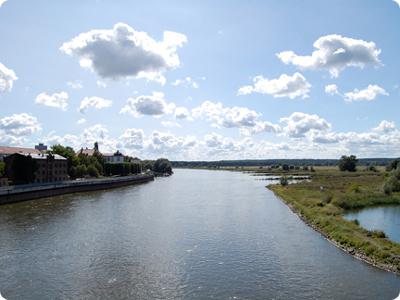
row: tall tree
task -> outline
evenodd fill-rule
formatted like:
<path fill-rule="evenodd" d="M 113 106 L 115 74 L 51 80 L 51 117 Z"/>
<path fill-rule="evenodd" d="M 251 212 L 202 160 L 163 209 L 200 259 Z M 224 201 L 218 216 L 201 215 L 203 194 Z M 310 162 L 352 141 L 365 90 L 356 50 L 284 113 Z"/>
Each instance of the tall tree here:
<path fill-rule="evenodd" d="M 343 155 L 340 160 L 339 163 L 339 167 L 340 171 L 344 171 L 355 172 L 358 160 L 357 160 L 356 156 L 352 155 L 348 156 Z"/>

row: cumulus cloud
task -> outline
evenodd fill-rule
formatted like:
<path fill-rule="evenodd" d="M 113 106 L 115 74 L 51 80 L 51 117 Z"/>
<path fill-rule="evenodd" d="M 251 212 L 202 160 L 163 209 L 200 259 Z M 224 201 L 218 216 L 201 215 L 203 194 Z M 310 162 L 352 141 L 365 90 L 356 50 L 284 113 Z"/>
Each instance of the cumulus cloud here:
<path fill-rule="evenodd" d="M 332 95 L 336 95 L 339 94 L 338 88 L 336 84 L 330 84 L 325 86 L 325 93 Z"/>
<path fill-rule="evenodd" d="M 172 121 L 162 121 L 161 124 L 162 126 L 170 128 L 177 127 L 179 128 L 182 127 L 179 123 Z"/>
<path fill-rule="evenodd" d="M 324 119 L 315 114 L 308 114 L 300 112 L 294 112 L 288 117 L 282 118 L 279 120 L 287 125 L 283 128 L 283 131 L 287 136 L 297 138 L 305 137 L 306 134 L 312 132 L 323 132 L 328 131 L 332 126 Z"/>
<path fill-rule="evenodd" d="M 249 109 L 245 107 L 225 107 L 222 103 L 209 101 L 208 100 L 192 110 L 192 116 L 195 118 L 203 118 L 211 122 L 213 127 L 220 128 L 239 128 L 241 133 L 244 135 L 248 135 L 257 134 L 263 132 L 280 132 L 281 129 L 279 125 L 273 124 L 269 122 L 260 120 L 261 114 Z"/>
<path fill-rule="evenodd" d="M 35 102 L 42 105 L 50 107 L 58 108 L 64 111 L 67 109 L 68 103 L 68 93 L 67 93 L 63 91 L 58 93 L 52 93 L 54 94 L 50 95 L 44 92 L 37 95 Z"/>
<path fill-rule="evenodd" d="M 178 79 L 171 83 L 171 85 L 176 86 L 183 86 L 188 87 L 199 88 L 199 84 L 190 77 L 186 77 L 183 79 Z"/>
<path fill-rule="evenodd" d="M 387 133 L 391 132 L 396 129 L 396 127 L 395 122 L 391 121 L 384 120 L 380 122 L 380 123 L 377 127 L 373 128 L 373 131 L 380 133 Z"/>
<path fill-rule="evenodd" d="M 79 125 L 86 123 L 86 119 L 82 118 L 78 120 L 77 123 Z"/>
<path fill-rule="evenodd" d="M 132 149 L 142 149 L 144 146 L 144 137 L 145 137 L 144 133 L 142 129 L 130 128 L 131 129 L 126 129 L 122 135 L 119 138 L 125 148 Z"/>
<path fill-rule="evenodd" d="M 101 109 L 109 107 L 112 105 L 112 101 L 110 100 L 99 97 L 94 96 L 92 97 L 86 97 L 81 101 L 79 109 L 78 108 L 79 112 L 84 113 L 86 112 L 86 110 L 92 107 L 96 109 Z"/>
<path fill-rule="evenodd" d="M 4 3 L 8 0 L 0 0 L 0 8 Z"/>
<path fill-rule="evenodd" d="M 143 115 L 160 116 L 165 114 L 169 114 L 173 113 L 176 107 L 174 103 L 167 103 L 164 97 L 164 94 L 160 92 L 153 92 L 152 95 L 142 95 L 135 98 L 129 98 L 126 105 L 121 109 L 120 113 L 129 113 L 135 117 L 139 117 Z"/>
<path fill-rule="evenodd" d="M 1 63 L 0 64 L 0 93 L 6 92 L 7 91 L 11 91 L 11 90 L 13 86 L 13 82 L 17 80 L 18 78 L 13 70 L 9 69 Z M 1 2 L 0 5 L 1 7 Z"/>
<path fill-rule="evenodd" d="M 41 130 L 41 127 L 36 117 L 33 116 L 27 113 L 22 113 L 20 114 L 12 114 L 14 115 L 4 117 L 0 119 L 0 130 L 5 134 L 13 136 L 27 136 L 35 133 Z"/>
<path fill-rule="evenodd" d="M 192 110 L 192 115 L 196 118 L 200 118 L 202 117 L 208 120 L 213 122 L 216 127 L 223 127 L 230 128 L 234 127 L 253 126 L 261 115 L 255 111 L 249 109 L 245 107 L 224 107 L 222 103 L 219 102 L 217 103 L 210 101 L 204 101 L 201 105 L 197 107 Z"/>
<path fill-rule="evenodd" d="M 368 85 L 368 87 L 364 89 L 360 90 L 358 89 L 354 89 L 354 91 L 345 93 L 344 95 L 344 99 L 349 102 L 356 101 L 370 101 L 375 100 L 375 98 L 379 95 L 383 95 L 388 96 L 389 94 L 381 87 L 377 85 Z"/>
<path fill-rule="evenodd" d="M 278 53 L 277 56 L 284 64 L 292 64 L 300 69 L 319 70 L 328 70 L 332 77 L 338 77 L 341 71 L 342 71 L 348 67 L 356 67 L 363 68 L 366 66 L 377 66 L 381 65 L 379 58 L 381 50 L 377 48 L 374 42 L 369 42 L 359 39 L 354 39 L 335 34 L 323 36 L 316 40 L 313 45 L 315 49 L 310 56 L 303 56 L 295 54 L 293 51 L 286 51 Z"/>
<path fill-rule="evenodd" d="M 311 86 L 302 74 L 297 72 L 292 75 L 282 74 L 279 78 L 270 80 L 265 78 L 261 76 L 254 77 L 253 81 L 253 85 L 249 85 L 241 87 L 238 91 L 238 95 L 244 95 L 254 93 L 268 94 L 273 96 L 275 98 L 287 97 L 293 99 L 298 97 L 307 98 L 310 90 Z"/>
<path fill-rule="evenodd" d="M 137 31 L 128 25 L 123 23 L 116 23 L 112 29 L 96 30 L 92 30 L 78 35 L 70 41 L 63 44 L 60 50 L 69 55 L 75 56 L 79 58 L 81 66 L 92 70 L 103 78 L 119 79 L 129 77 L 144 78 L 159 81 L 163 83 L 165 79 L 162 74 L 168 70 L 174 69 L 180 66 L 180 62 L 177 50 L 187 42 L 186 36 L 180 33 L 168 31 L 164 31 L 162 41 L 156 41 L 145 32 Z"/>
<path fill-rule="evenodd" d="M 189 110 L 187 108 L 183 107 L 176 107 L 174 112 L 175 118 L 180 119 L 191 119 Z"/>
<path fill-rule="evenodd" d="M 83 85 L 81 81 L 77 80 L 73 81 L 69 81 L 67 82 L 67 86 L 68 86 L 73 89 L 82 89 L 83 87 Z"/>
<path fill-rule="evenodd" d="M 400 0 L 393 0 L 393 2 L 395 2 L 400 8 Z M 0 5 L 1 7 L 1 3 Z"/>

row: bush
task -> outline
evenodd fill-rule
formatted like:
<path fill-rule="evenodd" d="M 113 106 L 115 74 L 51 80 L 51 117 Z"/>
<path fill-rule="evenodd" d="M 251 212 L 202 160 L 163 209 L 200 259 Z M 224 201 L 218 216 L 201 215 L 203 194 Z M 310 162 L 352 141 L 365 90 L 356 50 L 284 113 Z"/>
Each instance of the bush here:
<path fill-rule="evenodd" d="M 282 170 L 285 171 L 289 171 L 289 166 L 287 164 L 283 164 L 282 166 Z"/>
<path fill-rule="evenodd" d="M 358 226 L 361 224 L 359 223 L 358 219 L 354 219 L 356 220 L 353 220 L 353 223 Z"/>
<path fill-rule="evenodd" d="M 358 161 L 356 157 L 357 156 L 352 155 L 348 156 L 343 155 L 340 160 L 339 165 L 339 167 L 340 171 L 344 171 L 355 172 L 356 170 L 356 166 Z"/>
<path fill-rule="evenodd" d="M 325 195 L 323 198 L 323 203 L 328 204 L 332 201 L 333 197 L 332 195 Z"/>
<path fill-rule="evenodd" d="M 288 184 L 288 178 L 286 176 L 282 176 L 280 179 L 280 184 L 283 186 L 287 186 Z"/>
<path fill-rule="evenodd" d="M 90 177 L 97 177 L 95 178 L 99 177 L 99 172 L 95 165 L 93 164 L 92 164 L 87 167 L 87 172 Z"/>
<path fill-rule="evenodd" d="M 169 160 L 164 158 L 159 158 L 154 162 L 153 171 L 157 173 L 168 174 L 172 174 L 172 166 Z"/>
<path fill-rule="evenodd" d="M 395 176 L 393 175 L 389 177 L 384 184 L 383 189 L 384 193 L 388 195 L 389 195 L 393 192 L 399 192 L 400 190 L 400 180 Z"/>
<path fill-rule="evenodd" d="M 85 165 L 78 165 L 76 168 L 76 177 L 79 178 L 84 177 L 87 173 L 87 169 Z"/>
<path fill-rule="evenodd" d="M 360 192 L 360 186 L 358 184 L 352 183 L 349 187 L 349 189 L 348 187 L 349 192 L 358 193 Z"/>
<path fill-rule="evenodd" d="M 400 160 L 395 160 L 391 161 L 386 167 L 386 170 L 389 171 L 391 171 L 398 168 L 400 165 Z"/>

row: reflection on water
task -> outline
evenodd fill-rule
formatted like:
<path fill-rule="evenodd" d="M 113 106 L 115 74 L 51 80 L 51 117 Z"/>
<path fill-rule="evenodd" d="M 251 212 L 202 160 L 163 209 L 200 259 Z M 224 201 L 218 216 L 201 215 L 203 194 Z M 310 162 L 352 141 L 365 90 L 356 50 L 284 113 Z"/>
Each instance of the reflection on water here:
<path fill-rule="evenodd" d="M 246 174 L 220 171 L 190 170 L 177 170 L 173 176 L 145 184 L 104 191 L 61 196 L 0 207 L 0 293 L 8 299 L 246 299 L 394 299 L 400 290 L 400 279 L 394 275 L 374 268 L 355 259 L 336 248 L 307 226 L 265 187 L 266 183 Z"/>
<path fill-rule="evenodd" d="M 377 207 L 365 209 L 347 214 L 346 214 L 345 218 L 349 220 L 357 219 L 360 223 L 360 225 L 369 230 L 383 230 L 390 239 L 399 243 L 400 243 L 400 206 L 385 206 L 381 207 Z"/>

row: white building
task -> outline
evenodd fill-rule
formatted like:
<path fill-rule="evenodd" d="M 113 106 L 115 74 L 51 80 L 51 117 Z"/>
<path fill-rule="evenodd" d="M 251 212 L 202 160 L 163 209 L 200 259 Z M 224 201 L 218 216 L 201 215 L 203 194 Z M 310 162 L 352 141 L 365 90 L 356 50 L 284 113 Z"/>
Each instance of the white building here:
<path fill-rule="evenodd" d="M 120 152 L 118 151 L 114 153 L 103 153 L 103 156 L 105 163 L 112 163 L 110 164 L 123 163 L 124 161 L 124 155 Z"/>

